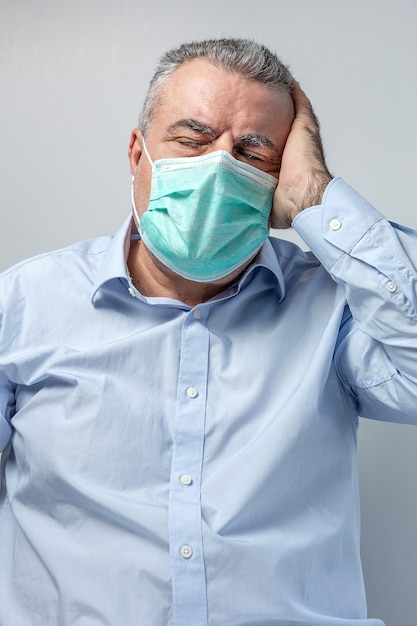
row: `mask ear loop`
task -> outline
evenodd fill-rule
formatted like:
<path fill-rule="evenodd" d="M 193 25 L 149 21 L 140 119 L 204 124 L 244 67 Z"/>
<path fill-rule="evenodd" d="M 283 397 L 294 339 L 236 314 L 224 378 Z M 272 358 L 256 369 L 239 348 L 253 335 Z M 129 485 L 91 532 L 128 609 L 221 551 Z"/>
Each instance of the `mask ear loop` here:
<path fill-rule="evenodd" d="M 132 174 L 131 191 L 131 200 L 132 208 L 137 228 L 139 228 L 140 221 L 134 198 L 134 189 L 133 185 L 134 177 Z"/>
<path fill-rule="evenodd" d="M 133 187 L 134 175 L 132 175 L 131 194 L 131 198 L 132 208 L 137 227 L 139 230 L 140 221 L 134 198 L 134 189 Z M 144 138 L 142 138 L 143 140 L 143 146 L 145 154 L 151 166 L 153 166 L 153 162 L 148 152 Z"/>
<path fill-rule="evenodd" d="M 147 148 L 144 138 L 142 136 L 143 141 L 143 145 L 144 151 L 146 155 L 151 166 L 153 166 L 154 163 L 150 156 L 148 151 Z"/>

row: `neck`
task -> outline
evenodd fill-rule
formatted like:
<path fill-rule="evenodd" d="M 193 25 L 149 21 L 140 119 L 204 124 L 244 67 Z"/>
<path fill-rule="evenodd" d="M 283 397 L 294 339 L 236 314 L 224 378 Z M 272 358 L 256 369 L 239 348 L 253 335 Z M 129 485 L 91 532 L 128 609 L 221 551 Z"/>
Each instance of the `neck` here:
<path fill-rule="evenodd" d="M 195 306 L 209 300 L 217 295 L 235 281 L 242 272 L 241 268 L 222 279 L 209 283 L 203 283 L 188 280 L 176 274 L 164 266 L 151 254 L 141 240 L 131 242 L 128 264 L 129 271 L 134 285 L 142 295 L 152 297 L 166 297 L 180 301 L 191 307 Z"/>

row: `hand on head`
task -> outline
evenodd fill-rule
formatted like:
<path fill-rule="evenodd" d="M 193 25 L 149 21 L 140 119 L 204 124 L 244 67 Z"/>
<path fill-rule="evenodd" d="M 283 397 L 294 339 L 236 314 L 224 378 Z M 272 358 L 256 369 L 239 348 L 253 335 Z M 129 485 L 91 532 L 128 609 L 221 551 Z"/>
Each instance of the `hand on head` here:
<path fill-rule="evenodd" d="M 319 124 L 309 100 L 297 82 L 293 82 L 292 94 L 295 108 L 295 117 L 283 151 L 278 187 L 275 192 L 271 217 L 271 224 L 273 228 L 289 228 L 294 217 L 301 211 L 313 205 L 320 204 L 325 189 L 332 177 L 327 168 L 320 133 Z"/>

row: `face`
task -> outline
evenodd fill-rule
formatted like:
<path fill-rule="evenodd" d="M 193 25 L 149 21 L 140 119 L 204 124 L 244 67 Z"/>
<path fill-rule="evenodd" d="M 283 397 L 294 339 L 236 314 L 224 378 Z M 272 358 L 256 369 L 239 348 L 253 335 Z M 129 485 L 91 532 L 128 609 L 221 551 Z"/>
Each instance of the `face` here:
<path fill-rule="evenodd" d="M 217 68 L 203 60 L 197 59 L 183 65 L 174 72 L 166 83 L 160 104 L 155 109 L 146 142 L 147 149 L 152 160 L 168 158 L 200 156 L 216 150 L 228 151 L 234 157 L 278 178 L 282 153 L 294 116 L 293 102 L 289 93 L 272 89 L 256 81 L 246 79 L 240 75 Z M 140 217 L 146 209 L 149 201 L 151 177 L 151 166 L 143 150 L 143 139 L 140 131 L 136 128 L 131 135 L 129 154 L 134 190 L 135 204 Z"/>

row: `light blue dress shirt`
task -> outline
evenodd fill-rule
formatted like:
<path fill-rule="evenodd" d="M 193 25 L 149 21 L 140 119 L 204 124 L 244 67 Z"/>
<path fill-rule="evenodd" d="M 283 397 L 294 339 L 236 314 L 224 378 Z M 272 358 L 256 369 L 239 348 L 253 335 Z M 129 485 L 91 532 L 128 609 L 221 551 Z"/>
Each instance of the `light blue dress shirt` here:
<path fill-rule="evenodd" d="M 192 309 L 177 300 L 144 297 L 133 287 L 125 264 L 131 226 L 130 218 L 113 238 L 102 237 L 23 262 L 0 277 L 0 433 L 3 473 L 0 507 L 0 625 L 13 626 L 382 626 L 381 620 L 367 618 L 359 549 L 359 515 L 356 449 L 358 415 L 407 423 L 417 422 L 417 338 L 416 291 L 417 235 L 409 229 L 391 225 L 340 178 L 328 186 L 322 205 L 303 211 L 292 224 L 314 253 L 303 252 L 291 243 L 270 238 L 239 282 L 211 300 Z"/>

